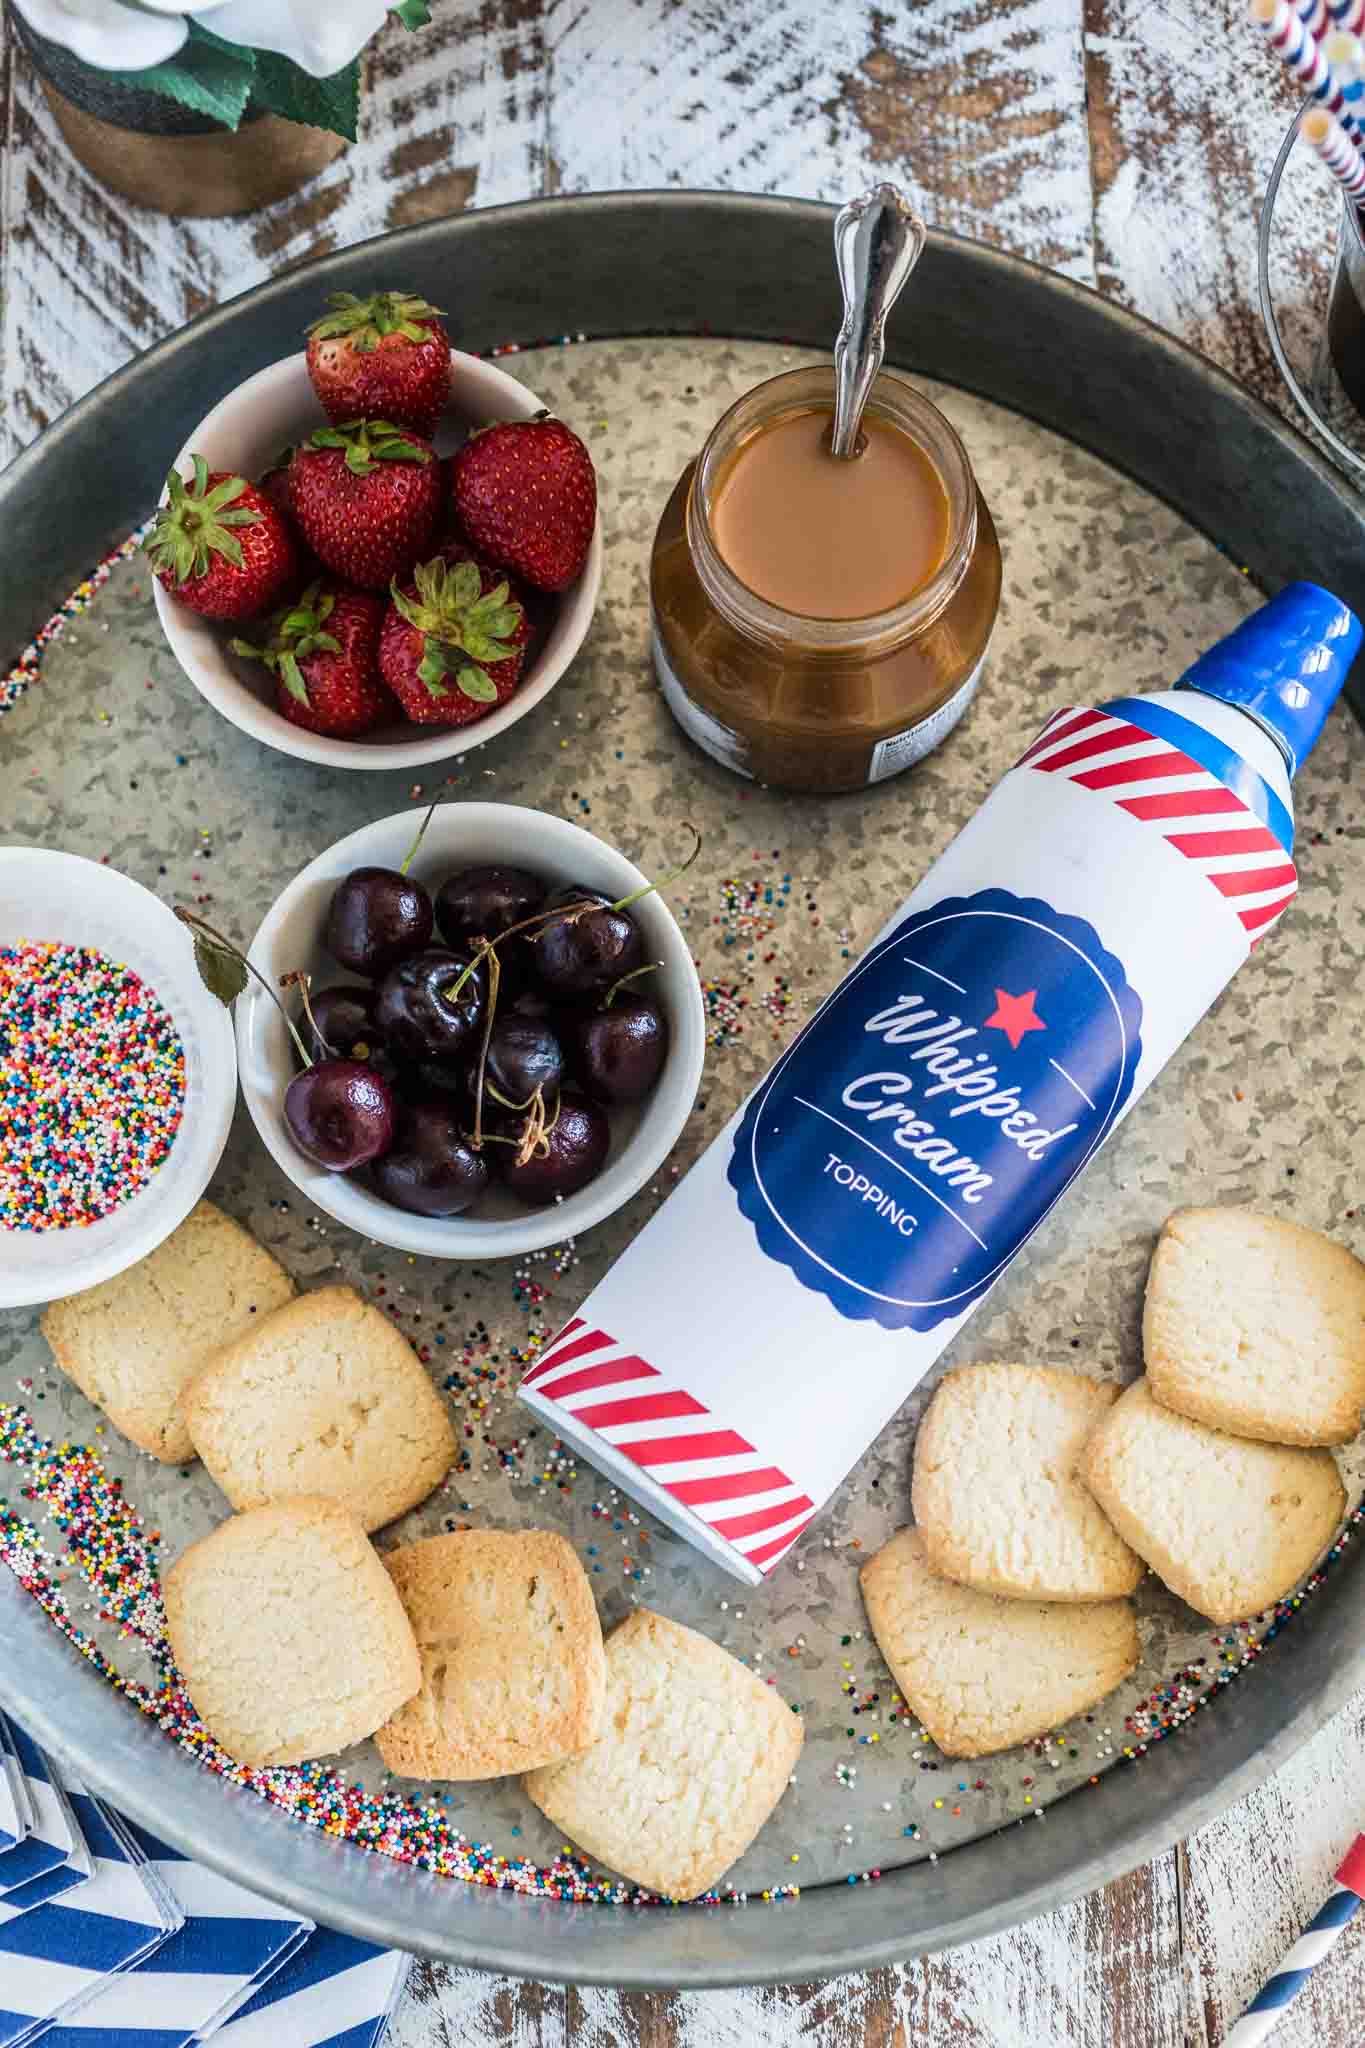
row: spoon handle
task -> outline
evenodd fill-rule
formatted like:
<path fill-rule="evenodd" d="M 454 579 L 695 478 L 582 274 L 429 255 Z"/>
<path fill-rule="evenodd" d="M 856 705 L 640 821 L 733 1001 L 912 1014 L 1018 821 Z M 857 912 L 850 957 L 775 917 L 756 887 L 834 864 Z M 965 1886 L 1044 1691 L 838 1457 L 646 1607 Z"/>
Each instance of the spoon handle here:
<path fill-rule="evenodd" d="M 836 217 L 833 243 L 846 312 L 835 346 L 836 402 L 831 444 L 833 455 L 846 460 L 857 454 L 862 413 L 885 354 L 885 318 L 922 255 L 927 237 L 926 227 L 902 193 L 892 184 L 882 183 L 864 197 L 847 203 Z"/>

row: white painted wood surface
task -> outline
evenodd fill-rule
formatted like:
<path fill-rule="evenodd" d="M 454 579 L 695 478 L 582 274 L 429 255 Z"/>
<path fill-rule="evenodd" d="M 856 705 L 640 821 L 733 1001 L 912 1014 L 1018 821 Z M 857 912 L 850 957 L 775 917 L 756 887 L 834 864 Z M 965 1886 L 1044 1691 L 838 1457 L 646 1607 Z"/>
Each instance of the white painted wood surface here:
<path fill-rule="evenodd" d="M 434 0 L 435 25 L 416 39 L 388 31 L 375 49 L 361 142 L 301 194 L 244 221 L 176 222 L 113 201 L 67 156 L 37 84 L 0 33 L 0 460 L 18 449 L 100 378 L 197 311 L 304 257 L 419 219 L 544 192 L 678 184 L 837 197 L 880 175 L 907 184 L 936 224 L 995 241 L 1103 289 L 1202 348 L 1277 404 L 1280 396 L 1254 307 L 1255 200 L 1294 102 L 1232 0 L 776 0 L 767 8 L 725 7 L 717 0 Z M 816 2041 L 831 2048 L 1211 2048 L 1325 1892 L 1336 1861 L 1365 1817 L 1365 1696 L 1257 1794 L 1155 1865 L 1074 1906 L 965 1951 L 820 1987 L 653 1998 L 569 1992 L 421 1966 L 394 2032 L 395 2048 L 791 2048 Z M 1365 1929 L 1348 1932 L 1275 2036 L 1275 2048 L 1358 2048 L 1365 2039 Z M 1326 264 L 1326 214 L 1311 205 L 1293 224 L 1290 297 L 1305 305 Z"/>

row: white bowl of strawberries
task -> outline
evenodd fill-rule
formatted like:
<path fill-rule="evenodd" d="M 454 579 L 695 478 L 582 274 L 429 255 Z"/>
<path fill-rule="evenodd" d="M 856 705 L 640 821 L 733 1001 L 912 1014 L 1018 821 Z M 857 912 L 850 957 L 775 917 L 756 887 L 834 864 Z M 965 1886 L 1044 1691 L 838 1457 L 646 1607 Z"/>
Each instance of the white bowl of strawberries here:
<path fill-rule="evenodd" d="M 602 575 L 602 541 L 591 455 L 570 428 L 548 416 L 533 392 L 492 364 L 451 349 L 437 310 L 410 295 L 383 291 L 364 301 L 342 294 L 310 332 L 308 348 L 251 376 L 201 420 L 176 459 L 148 544 L 157 612 L 169 645 L 192 684 L 233 724 L 276 749 L 321 764 L 361 769 L 406 769 L 453 756 L 502 732 L 547 696 L 576 655 L 590 626 Z"/>

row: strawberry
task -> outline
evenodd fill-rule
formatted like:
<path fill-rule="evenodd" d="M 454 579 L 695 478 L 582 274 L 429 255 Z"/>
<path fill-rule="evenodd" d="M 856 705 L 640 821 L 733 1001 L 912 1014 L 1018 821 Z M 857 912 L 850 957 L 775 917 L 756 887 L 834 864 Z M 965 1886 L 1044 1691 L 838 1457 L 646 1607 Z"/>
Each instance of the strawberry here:
<path fill-rule="evenodd" d="M 353 421 L 319 430 L 293 452 L 288 471 L 289 501 L 300 532 L 322 562 L 341 579 L 368 589 L 385 589 L 395 575 L 404 575 L 421 555 L 435 527 L 440 508 L 442 484 L 440 466 L 429 443 L 384 421 Z"/>
<path fill-rule="evenodd" d="M 512 696 L 520 678 L 531 628 L 524 606 L 501 572 L 456 546 L 417 566 L 405 587 L 395 582 L 380 641 L 380 668 L 386 682 L 414 723 L 463 726 L 480 719 Z"/>
<path fill-rule="evenodd" d="M 381 680 L 378 660 L 380 633 L 386 610 L 382 597 L 319 581 L 310 585 L 292 607 L 286 607 L 271 620 L 268 640 L 262 647 L 236 637 L 229 643 L 235 653 L 262 662 L 276 675 L 276 707 L 286 719 L 310 731 L 337 736 L 358 735 L 395 716 L 397 708 Z"/>
<path fill-rule="evenodd" d="M 267 496 L 241 476 L 226 471 L 210 472 L 203 456 L 194 455 L 192 479 L 186 480 L 173 470 L 167 478 L 168 503 L 159 511 L 144 548 L 160 582 L 189 608 L 206 617 L 233 620 L 250 618 L 276 601 L 296 571 L 296 548 L 286 523 Z"/>
<path fill-rule="evenodd" d="M 562 591 L 579 575 L 586 560 L 596 520 L 597 488 L 592 459 L 584 443 L 564 424 L 543 413 L 528 421 L 499 423 L 476 432 L 451 460 L 452 503 L 463 532 L 477 552 L 540 590 Z"/>
<path fill-rule="evenodd" d="M 348 292 L 329 295 L 332 312 L 308 328 L 307 369 L 315 392 L 330 420 L 337 424 L 358 418 L 384 419 L 429 438 L 449 398 L 451 379 L 450 341 L 438 310 L 419 297 L 400 292 L 381 292 L 363 300 Z"/>

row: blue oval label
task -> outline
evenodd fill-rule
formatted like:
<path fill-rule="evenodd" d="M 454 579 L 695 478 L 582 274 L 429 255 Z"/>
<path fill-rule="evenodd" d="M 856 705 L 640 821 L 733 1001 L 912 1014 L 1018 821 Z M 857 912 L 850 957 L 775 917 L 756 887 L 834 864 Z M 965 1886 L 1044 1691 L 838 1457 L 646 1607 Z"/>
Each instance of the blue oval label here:
<path fill-rule="evenodd" d="M 1140 1052 L 1141 1002 L 1090 924 L 1042 901 L 991 888 L 910 914 L 854 969 L 793 1043 L 750 1101 L 737 1133 L 727 1176 L 763 1250 L 851 1319 L 875 1319 L 888 1329 L 930 1330 L 978 1301 L 1101 1144 L 1129 1099 Z"/>

